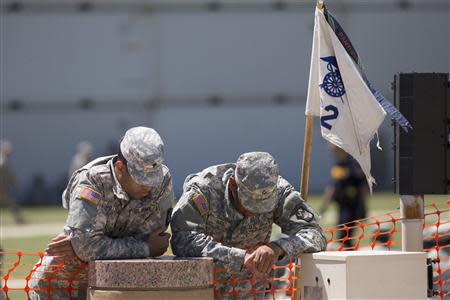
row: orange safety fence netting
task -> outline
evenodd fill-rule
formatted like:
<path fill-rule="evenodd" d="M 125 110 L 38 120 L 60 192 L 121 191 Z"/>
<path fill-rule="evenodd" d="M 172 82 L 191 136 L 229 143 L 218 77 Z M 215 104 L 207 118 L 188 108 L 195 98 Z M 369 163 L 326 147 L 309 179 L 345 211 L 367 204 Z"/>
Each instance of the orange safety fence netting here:
<path fill-rule="evenodd" d="M 48 263 L 45 262 L 46 258 L 50 258 L 42 252 L 34 253 L 25 253 L 21 251 L 15 252 L 0 252 L 2 256 L 1 264 L 2 282 L 2 291 L 6 300 L 10 299 L 10 295 L 14 299 L 32 299 L 33 292 L 38 292 L 50 299 L 57 294 L 63 299 L 74 299 L 82 289 L 80 286 L 87 286 L 87 264 L 78 262 L 67 267 L 65 263 L 62 259 Z M 33 283 L 45 276 L 44 284 L 40 284 L 33 287 Z"/>
<path fill-rule="evenodd" d="M 291 298 L 295 290 L 294 285 L 295 263 L 291 260 L 286 264 L 272 266 L 273 270 L 270 277 L 266 278 L 257 278 L 249 273 L 243 273 L 239 275 L 233 274 L 231 275 L 226 273 L 225 270 L 217 268 L 214 271 L 213 281 L 214 283 L 214 299 L 230 298 L 234 299 L 244 297 L 256 298 L 259 296 L 264 296 L 264 299 L 282 299 Z"/>
<path fill-rule="evenodd" d="M 19 252 L 1 252 L 2 292 L 7 300 L 20 292 L 21 297 L 16 299 L 31 299 L 31 294 L 36 291 L 49 295 L 51 300 L 52 294 L 64 295 L 65 299 L 73 299 L 87 284 L 86 277 L 87 265 L 78 262 L 75 267 L 67 267 L 63 261 L 48 263 L 45 258 L 44 253 L 26 253 Z M 369 250 L 401 250 L 401 220 L 399 210 L 328 228 L 325 232 L 328 243 L 328 251 Z M 425 218 L 423 226 L 423 249 L 428 255 L 432 262 L 433 274 L 433 296 L 438 299 L 444 299 L 450 296 L 450 201 L 439 203 L 433 203 L 425 207 Z M 273 266 L 272 278 L 262 279 L 256 278 L 250 274 L 234 275 L 229 275 L 220 269 L 214 269 L 214 295 L 216 299 L 225 297 L 232 298 L 246 296 L 253 298 L 264 295 L 264 299 L 293 299 L 294 292 L 295 270 L 296 266 L 294 261 L 288 261 L 283 264 Z M 33 280 L 40 277 L 45 277 L 46 285 L 32 287 Z"/>
<path fill-rule="evenodd" d="M 442 299 L 448 299 L 450 296 L 450 234 L 450 200 L 448 200 L 447 205 L 444 209 L 440 209 L 438 204 L 434 203 L 428 206 L 425 215 L 425 221 L 423 227 L 424 235 L 423 240 L 424 248 L 432 262 L 433 270 L 433 295 L 441 298 Z"/>
<path fill-rule="evenodd" d="M 399 210 L 340 225 L 325 230 L 328 244 L 327 251 L 368 250 L 401 250 L 401 223 L 400 213 Z M 450 200 L 439 203 L 433 203 L 425 206 L 425 216 L 423 226 L 423 251 L 427 252 L 428 256 L 432 263 L 433 274 L 433 285 L 432 296 L 442 299 L 447 299 L 450 295 L 450 261 L 449 257 L 450 253 Z"/>

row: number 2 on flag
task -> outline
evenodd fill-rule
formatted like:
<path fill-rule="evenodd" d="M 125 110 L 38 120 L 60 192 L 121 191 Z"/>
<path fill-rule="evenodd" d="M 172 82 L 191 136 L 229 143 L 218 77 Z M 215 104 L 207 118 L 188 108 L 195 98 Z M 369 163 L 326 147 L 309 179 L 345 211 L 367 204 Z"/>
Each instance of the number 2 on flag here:
<path fill-rule="evenodd" d="M 339 114 L 338 108 L 332 105 L 329 105 L 324 108 L 324 110 L 328 112 L 332 111 L 332 114 L 323 116 L 322 115 L 320 119 L 321 121 L 321 125 L 329 130 L 331 130 L 332 127 L 333 126 L 326 122 L 328 121 L 337 119 L 337 118 Z"/>

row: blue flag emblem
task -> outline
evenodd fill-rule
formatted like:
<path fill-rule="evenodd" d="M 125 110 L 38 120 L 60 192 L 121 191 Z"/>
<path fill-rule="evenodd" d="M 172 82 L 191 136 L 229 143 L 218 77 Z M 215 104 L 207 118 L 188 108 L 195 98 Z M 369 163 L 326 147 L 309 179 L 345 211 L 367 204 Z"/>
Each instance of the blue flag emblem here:
<path fill-rule="evenodd" d="M 327 68 L 329 71 L 325 76 L 321 85 L 321 86 L 328 95 L 332 97 L 341 97 L 345 94 L 345 88 L 342 79 L 341 74 L 338 67 L 337 61 L 335 56 L 327 56 L 320 59 L 328 63 Z M 343 102 L 342 97 L 341 100 Z"/>

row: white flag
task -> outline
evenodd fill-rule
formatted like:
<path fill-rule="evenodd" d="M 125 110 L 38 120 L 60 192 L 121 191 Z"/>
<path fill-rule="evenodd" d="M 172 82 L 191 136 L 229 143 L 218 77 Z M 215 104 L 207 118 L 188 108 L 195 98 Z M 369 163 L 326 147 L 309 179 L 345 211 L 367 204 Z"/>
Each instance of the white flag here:
<path fill-rule="evenodd" d="M 314 32 L 308 92 L 306 108 L 306 115 L 320 116 L 322 136 L 328 141 L 341 148 L 352 156 L 360 165 L 366 176 L 371 192 L 372 185 L 375 181 L 371 175 L 370 142 L 376 133 L 386 114 L 382 107 L 376 99 L 362 77 L 354 62 L 345 49 L 328 23 L 321 9 L 316 8 Z"/>

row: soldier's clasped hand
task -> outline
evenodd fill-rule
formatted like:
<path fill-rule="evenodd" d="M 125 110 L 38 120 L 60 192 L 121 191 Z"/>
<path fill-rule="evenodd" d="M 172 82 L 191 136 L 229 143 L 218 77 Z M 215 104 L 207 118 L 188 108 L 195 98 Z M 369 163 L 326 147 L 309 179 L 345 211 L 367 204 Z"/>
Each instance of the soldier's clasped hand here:
<path fill-rule="evenodd" d="M 165 232 L 164 232 L 162 228 L 158 228 L 152 232 L 149 236 L 148 241 L 149 248 L 151 257 L 155 257 L 163 255 L 166 251 L 169 245 L 170 234 Z"/>
<path fill-rule="evenodd" d="M 74 251 L 70 241 L 70 237 L 64 233 L 60 233 L 50 241 L 52 242 L 48 244 L 46 249 L 45 250 L 46 254 L 48 255 L 66 259 L 72 259 L 77 257 Z"/>
<path fill-rule="evenodd" d="M 256 270 L 261 273 L 267 274 L 271 271 L 272 267 L 284 253 L 281 248 L 274 244 L 267 244 L 258 247 L 253 253 L 254 255 L 253 261 L 255 265 Z"/>
<path fill-rule="evenodd" d="M 255 279 L 268 279 L 267 274 L 259 272 L 256 267 L 254 260 L 256 254 L 254 253 L 256 252 L 247 252 L 245 255 L 244 261 L 243 268 L 252 273 Z"/>

